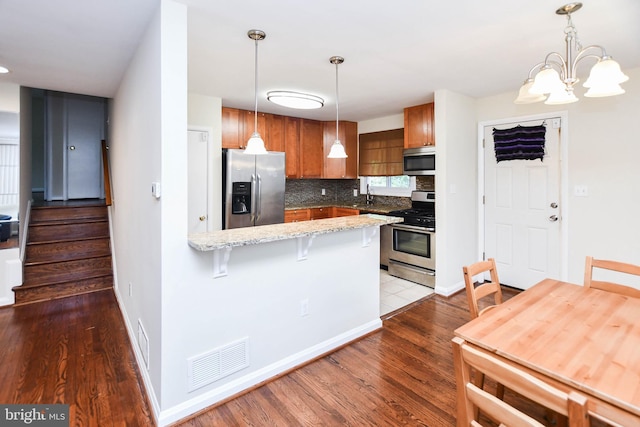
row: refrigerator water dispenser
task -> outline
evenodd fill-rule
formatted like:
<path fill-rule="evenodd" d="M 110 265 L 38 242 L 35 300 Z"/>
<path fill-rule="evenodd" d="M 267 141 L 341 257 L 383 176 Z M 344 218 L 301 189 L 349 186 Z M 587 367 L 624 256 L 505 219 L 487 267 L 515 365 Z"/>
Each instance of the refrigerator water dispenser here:
<path fill-rule="evenodd" d="M 247 214 L 251 213 L 251 182 L 232 182 L 232 214 Z"/>

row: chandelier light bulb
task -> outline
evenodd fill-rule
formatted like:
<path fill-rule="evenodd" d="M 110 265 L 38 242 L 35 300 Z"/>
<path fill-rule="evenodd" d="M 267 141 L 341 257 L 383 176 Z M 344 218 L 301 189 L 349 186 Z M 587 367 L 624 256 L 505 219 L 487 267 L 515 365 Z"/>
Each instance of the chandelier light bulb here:
<path fill-rule="evenodd" d="M 589 88 L 594 86 L 612 84 L 619 84 L 627 81 L 630 78 L 622 72 L 618 63 L 610 58 L 601 60 L 594 65 L 591 69 L 589 77 L 582 86 Z"/>
<path fill-rule="evenodd" d="M 565 90 L 565 85 L 562 81 L 558 72 L 549 66 L 545 66 L 535 77 L 534 82 L 529 91 L 530 93 L 535 95 L 548 94 Z"/>

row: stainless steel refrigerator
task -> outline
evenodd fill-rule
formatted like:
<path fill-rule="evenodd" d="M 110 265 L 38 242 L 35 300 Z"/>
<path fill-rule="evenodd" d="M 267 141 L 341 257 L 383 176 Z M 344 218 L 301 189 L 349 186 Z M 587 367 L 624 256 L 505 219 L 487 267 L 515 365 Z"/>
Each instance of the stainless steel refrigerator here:
<path fill-rule="evenodd" d="M 280 223 L 284 223 L 285 164 L 285 152 L 269 152 L 263 155 L 249 155 L 238 149 L 223 149 L 222 161 L 223 183 L 223 219 L 222 229 L 228 229 Z"/>

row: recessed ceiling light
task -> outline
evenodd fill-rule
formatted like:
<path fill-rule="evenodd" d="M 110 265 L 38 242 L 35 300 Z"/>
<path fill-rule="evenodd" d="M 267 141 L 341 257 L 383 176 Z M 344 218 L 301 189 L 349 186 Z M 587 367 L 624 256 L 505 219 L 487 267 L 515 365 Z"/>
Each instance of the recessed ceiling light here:
<path fill-rule="evenodd" d="M 276 104 L 290 108 L 301 109 L 315 109 L 323 107 L 324 103 L 323 99 L 314 95 L 291 91 L 269 91 L 267 94 L 267 99 Z"/>
<path fill-rule="evenodd" d="M 0 67 L 0 74 L 4 74 L 9 73 L 9 69 L 5 67 L 1 66 Z"/>

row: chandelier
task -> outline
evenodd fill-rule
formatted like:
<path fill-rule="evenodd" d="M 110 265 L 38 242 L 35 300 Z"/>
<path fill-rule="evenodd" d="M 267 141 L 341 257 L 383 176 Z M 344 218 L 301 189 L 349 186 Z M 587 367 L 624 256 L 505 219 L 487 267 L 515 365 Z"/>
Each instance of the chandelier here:
<path fill-rule="evenodd" d="M 583 48 L 578 38 L 576 29 L 570 15 L 582 7 L 582 3 L 574 2 L 561 7 L 555 11 L 557 15 L 567 15 L 567 26 L 564 31 L 565 35 L 566 54 L 564 58 L 559 52 L 552 52 L 546 55 L 545 60 L 532 67 L 520 90 L 517 98 L 514 102 L 518 104 L 527 104 L 542 101 L 550 105 L 571 103 L 579 101 L 574 92 L 574 85 L 579 81 L 576 70 L 577 66 L 583 59 L 592 58 L 597 60 L 596 64 L 592 67 L 588 78 L 582 85 L 588 89 L 584 96 L 589 97 L 604 97 L 626 93 L 619 85 L 629 79 L 621 70 L 619 64 L 610 57 L 602 46 L 592 45 Z"/>

